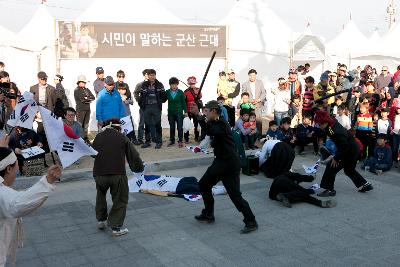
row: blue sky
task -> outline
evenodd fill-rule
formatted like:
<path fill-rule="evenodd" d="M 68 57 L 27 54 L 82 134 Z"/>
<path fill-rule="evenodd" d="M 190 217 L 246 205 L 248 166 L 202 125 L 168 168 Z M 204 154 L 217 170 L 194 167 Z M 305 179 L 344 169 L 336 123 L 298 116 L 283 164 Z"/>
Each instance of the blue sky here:
<path fill-rule="evenodd" d="M 343 26 L 348 20 L 351 14 L 352 18 L 356 23 L 364 34 L 369 37 L 376 27 L 382 35 L 387 31 L 388 23 L 385 19 L 386 17 L 386 8 L 390 0 L 337 0 L 333 1 L 319 0 L 269 0 L 268 3 L 271 9 L 279 16 L 295 31 L 302 32 L 306 24 L 310 21 L 313 32 L 329 40 L 338 34 Z M 237 0 L 158 0 L 164 7 L 172 11 L 179 17 L 185 20 L 189 23 L 204 23 L 211 24 L 216 23 L 221 20 L 234 4 Z M 24 24 L 28 22 L 30 17 L 41 1 L 39 0 L 0 0 L 0 9 L 2 13 L 0 20 L 1 25 L 6 27 L 14 31 L 17 31 L 22 28 Z M 53 15 L 60 19 L 71 19 L 76 17 L 91 4 L 93 0 L 48 0 L 49 9 Z M 400 0 L 395 0 L 396 4 L 400 7 Z"/>

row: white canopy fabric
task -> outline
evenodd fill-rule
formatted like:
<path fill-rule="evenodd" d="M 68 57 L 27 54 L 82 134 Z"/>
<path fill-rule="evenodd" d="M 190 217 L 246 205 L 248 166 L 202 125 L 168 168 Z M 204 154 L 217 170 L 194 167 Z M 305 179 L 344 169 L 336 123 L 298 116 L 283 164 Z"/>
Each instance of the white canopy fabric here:
<path fill-rule="evenodd" d="M 229 26 L 229 50 L 236 51 L 263 52 L 271 55 L 280 54 L 288 55 L 290 46 L 292 31 L 268 6 L 266 0 L 250 0 L 246 1 L 238 1 L 224 19 L 219 24 Z"/>
<path fill-rule="evenodd" d="M 41 4 L 31 19 L 17 34 L 17 40 L 15 44 L 16 47 L 21 48 L 32 51 L 39 52 L 43 50 L 47 47 L 53 47 L 55 43 L 55 20 L 52 16 L 48 11 L 46 5 Z"/>
<path fill-rule="evenodd" d="M 155 0 L 147 0 L 144 2 L 137 1 L 115 0 L 111 1 L 107 0 L 95 0 L 76 20 L 80 22 L 103 22 L 136 23 L 148 23 L 171 24 L 181 24 L 182 20 L 166 9 Z"/>
<path fill-rule="evenodd" d="M 331 41 L 327 45 L 327 53 L 331 56 L 335 56 L 339 57 L 348 58 L 360 52 L 360 47 L 366 44 L 368 41 L 367 37 L 361 32 L 353 20 L 349 20 L 349 21 L 345 26 L 343 30 Z"/>
<path fill-rule="evenodd" d="M 383 40 L 382 40 L 384 44 L 381 48 L 384 52 L 386 56 L 400 58 L 399 44 L 400 40 L 400 23 L 396 23 L 395 26 L 390 29 L 388 33 L 384 36 Z"/>
<path fill-rule="evenodd" d="M 10 46 L 14 43 L 16 38 L 16 34 L 13 32 L 9 30 L 3 26 L 0 25 L 0 35 L 1 37 L 0 42 L 0 46 Z"/>

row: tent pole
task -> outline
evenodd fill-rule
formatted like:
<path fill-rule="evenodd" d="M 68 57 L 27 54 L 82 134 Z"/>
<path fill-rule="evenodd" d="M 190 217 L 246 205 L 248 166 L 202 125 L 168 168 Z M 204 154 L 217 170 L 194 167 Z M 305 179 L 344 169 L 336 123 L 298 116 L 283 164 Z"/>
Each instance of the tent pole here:
<path fill-rule="evenodd" d="M 229 68 L 230 49 L 229 43 L 230 35 L 230 28 L 228 24 L 226 27 L 226 48 L 225 65 L 225 70 L 227 71 Z"/>
<path fill-rule="evenodd" d="M 60 69 L 60 53 L 59 40 L 57 34 L 57 22 L 55 18 L 54 21 L 54 28 L 55 44 L 55 48 L 56 70 L 56 74 L 61 74 Z"/>

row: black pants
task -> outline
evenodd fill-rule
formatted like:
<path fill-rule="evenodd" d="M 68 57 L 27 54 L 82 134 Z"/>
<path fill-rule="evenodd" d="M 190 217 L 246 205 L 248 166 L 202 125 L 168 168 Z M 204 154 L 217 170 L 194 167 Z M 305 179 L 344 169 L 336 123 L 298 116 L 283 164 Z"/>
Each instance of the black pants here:
<path fill-rule="evenodd" d="M 273 182 L 270 188 L 269 195 L 270 199 L 276 200 L 276 196 L 279 194 L 283 194 L 289 201 L 291 203 L 304 202 L 318 206 L 321 206 L 321 201 L 310 195 L 314 194 L 314 190 L 310 189 L 306 189 L 299 185 L 295 182 L 284 175 L 283 175 L 276 178 Z M 301 175 L 298 176 L 301 178 Z M 303 181 L 298 181 L 301 182 Z"/>
<path fill-rule="evenodd" d="M 143 109 L 140 108 L 139 111 L 139 118 L 138 135 L 138 139 L 139 141 L 143 141 L 143 140 L 144 134 L 145 136 L 145 140 L 150 140 L 150 134 L 148 131 L 145 135 L 145 127 L 144 113 Z"/>
<path fill-rule="evenodd" d="M 214 215 L 214 199 L 212 193 L 212 187 L 221 180 L 231 200 L 237 209 L 243 214 L 245 223 L 251 222 L 255 221 L 255 217 L 248 203 L 242 196 L 240 189 L 240 165 L 238 161 L 236 164 L 223 160 L 215 159 L 212 164 L 207 170 L 199 182 L 199 186 L 203 199 L 205 207 L 202 212 L 203 214 L 211 216 Z"/>
<path fill-rule="evenodd" d="M 168 115 L 168 119 L 170 128 L 170 141 L 173 143 L 175 143 L 175 129 L 177 129 L 178 133 L 178 142 L 182 142 L 183 138 L 183 115 L 181 114 L 170 114 L 172 115 Z"/>
<path fill-rule="evenodd" d="M 190 113 L 188 113 L 188 117 L 193 120 L 194 130 L 195 137 L 195 141 L 199 141 L 199 133 L 198 128 L 199 124 L 198 121 L 197 116 L 194 115 Z M 189 132 L 185 132 L 184 135 L 185 142 L 189 142 Z"/>
<path fill-rule="evenodd" d="M 84 111 L 77 111 L 77 120 L 81 125 L 83 127 L 84 133 L 84 138 L 82 139 L 87 139 L 88 137 L 88 132 L 90 116 L 90 110 L 86 110 Z"/>
<path fill-rule="evenodd" d="M 232 106 L 232 107 L 225 105 L 223 106 L 226 108 L 228 116 L 228 120 L 229 124 L 231 127 L 235 127 L 235 107 Z"/>
<path fill-rule="evenodd" d="M 358 152 L 357 155 L 350 155 L 344 159 L 340 162 L 338 167 L 334 168 L 328 163 L 324 172 L 321 182 L 321 188 L 332 190 L 334 189 L 334 186 L 336 175 L 342 168 L 345 174 L 351 179 L 357 188 L 363 185 L 368 182 L 356 171 L 356 167 L 358 156 Z"/>
<path fill-rule="evenodd" d="M 241 138 L 243 143 L 245 144 L 245 148 L 248 149 L 248 148 L 253 149 L 255 144 L 256 136 L 255 134 L 251 135 L 242 135 L 241 133 Z"/>
<path fill-rule="evenodd" d="M 301 152 L 304 151 L 305 146 L 311 143 L 313 144 L 313 146 L 314 152 L 318 152 L 318 139 L 317 137 L 313 135 L 312 137 L 300 138 L 297 139 L 296 144 Z"/>
<path fill-rule="evenodd" d="M 357 130 L 356 132 L 356 136 L 360 141 L 363 145 L 363 151 L 361 157 L 363 159 L 364 159 L 368 156 L 369 157 L 373 156 L 374 152 L 372 149 L 374 148 L 373 140 L 371 137 L 371 131 L 363 131 Z"/>
<path fill-rule="evenodd" d="M 144 111 L 144 115 L 146 138 L 146 142 L 150 142 L 150 134 L 151 136 L 152 140 L 157 143 L 162 143 L 162 137 L 161 116 L 161 111 L 156 105 L 152 105 L 150 106 L 146 106 L 146 108 Z M 154 131 L 151 131 L 153 127 Z"/>

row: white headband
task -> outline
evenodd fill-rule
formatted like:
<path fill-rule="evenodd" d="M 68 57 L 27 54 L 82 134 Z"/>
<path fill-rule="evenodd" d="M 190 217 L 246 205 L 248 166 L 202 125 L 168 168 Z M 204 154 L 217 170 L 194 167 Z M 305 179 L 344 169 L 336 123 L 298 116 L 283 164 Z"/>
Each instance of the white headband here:
<path fill-rule="evenodd" d="M 14 164 L 17 160 L 17 158 L 14 152 L 11 152 L 9 155 L 2 160 L 0 162 L 0 171 L 4 170 L 8 166 Z"/>

